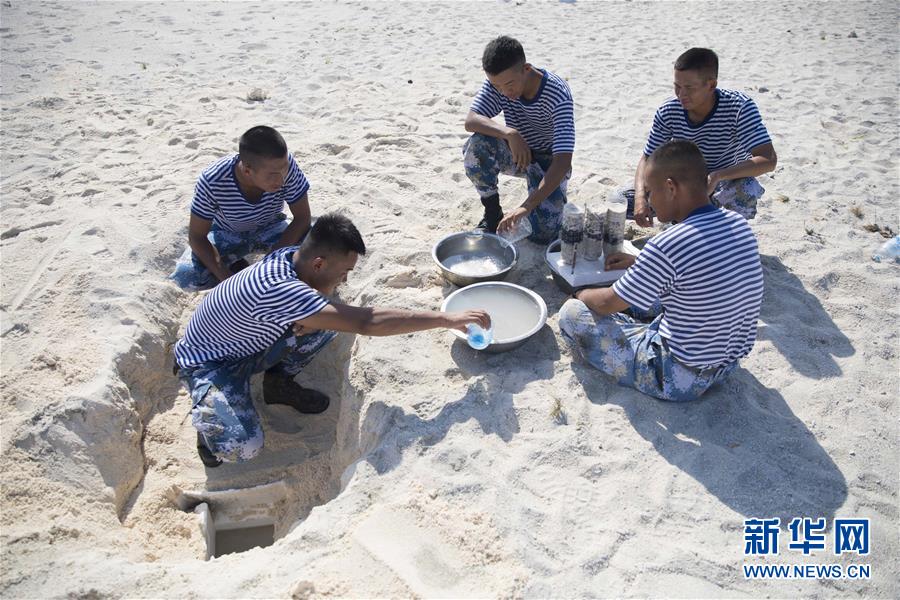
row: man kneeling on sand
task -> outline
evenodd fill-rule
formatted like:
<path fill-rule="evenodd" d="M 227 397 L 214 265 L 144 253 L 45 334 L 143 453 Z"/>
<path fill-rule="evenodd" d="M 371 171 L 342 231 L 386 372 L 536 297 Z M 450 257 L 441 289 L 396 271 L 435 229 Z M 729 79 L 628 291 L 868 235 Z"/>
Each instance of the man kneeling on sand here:
<path fill-rule="evenodd" d="M 690 141 L 671 141 L 660 146 L 649 156 L 643 170 L 643 186 L 659 219 L 678 223 L 649 240 L 638 256 L 629 260 L 619 255 L 612 257 L 619 265 L 631 264 L 625 274 L 609 288 L 580 290 L 561 307 L 559 323 L 562 335 L 576 355 L 594 367 L 615 378 L 620 385 L 629 386 L 660 399 L 682 401 L 696 399 L 712 385 L 727 376 L 753 347 L 763 292 L 763 280 L 756 239 L 744 218 L 734 212 L 713 206 L 707 196 L 707 170 L 701 151 Z"/>
<path fill-rule="evenodd" d="M 239 152 L 222 158 L 206 168 L 198 179 L 190 211 L 189 232 L 189 246 L 178 260 L 171 278 L 183 289 L 193 291 L 210 288 L 247 266 L 246 255 L 256 251 L 268 251 L 299 243 L 309 228 L 311 219 L 308 198 L 309 183 L 289 152 L 285 141 L 275 129 L 265 126 L 256 126 L 245 132 L 239 140 Z M 283 211 L 286 202 L 294 219 L 289 223 Z"/>
<path fill-rule="evenodd" d="M 348 218 L 333 213 L 320 216 L 301 245 L 276 250 L 259 262 L 222 282 L 203 299 L 187 325 L 184 337 L 175 345 L 176 370 L 189 389 L 192 402 L 192 422 L 198 433 L 198 451 L 204 464 L 210 468 L 226 462 L 246 461 L 256 456 L 263 446 L 263 433 L 250 394 L 250 377 L 255 373 L 264 372 L 264 400 L 266 404 L 287 404 L 302 413 L 321 413 L 329 406 L 329 397 L 317 391 L 303 388 L 292 379 L 339 331 L 379 336 L 394 335 L 441 327 L 463 329 L 472 322 L 486 328 L 490 326 L 489 314 L 480 310 L 452 313 L 357 307 L 332 302 L 327 298 L 355 267 L 359 255 L 365 255 L 365 245 L 357 229 Z"/>

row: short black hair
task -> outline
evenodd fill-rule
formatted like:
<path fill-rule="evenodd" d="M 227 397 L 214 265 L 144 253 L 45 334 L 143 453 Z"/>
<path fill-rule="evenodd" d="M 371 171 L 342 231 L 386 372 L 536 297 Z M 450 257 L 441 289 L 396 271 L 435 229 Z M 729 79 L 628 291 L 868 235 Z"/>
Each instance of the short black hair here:
<path fill-rule="evenodd" d="M 711 79 L 717 79 L 718 75 L 718 58 L 716 54 L 713 50 L 705 48 L 691 48 L 680 55 L 675 62 L 674 66 L 675 70 L 684 71 L 691 70 L 698 71 L 703 75 Z"/>
<path fill-rule="evenodd" d="M 365 255 L 366 249 L 361 234 L 349 218 L 337 213 L 328 213 L 318 217 L 300 247 L 300 253 L 305 258 L 317 256 L 326 256 L 333 253 L 345 254 L 350 252 L 354 252 L 360 255 Z"/>
<path fill-rule="evenodd" d="M 490 75 L 496 75 L 512 67 L 526 63 L 526 59 L 523 47 L 517 40 L 508 36 L 500 36 L 487 44 L 484 51 L 482 59 L 483 68 L 486 73 Z"/>
<path fill-rule="evenodd" d="M 659 169 L 662 175 L 684 184 L 705 189 L 707 185 L 707 169 L 705 160 L 698 146 L 690 140 L 672 140 L 658 147 L 650 156 L 649 161 L 654 169 Z"/>
<path fill-rule="evenodd" d="M 251 166 L 260 159 L 277 159 L 284 158 L 287 154 L 287 145 L 281 134 L 272 127 L 264 126 L 255 126 L 245 132 L 239 140 L 239 153 L 241 162 L 247 166 Z"/>

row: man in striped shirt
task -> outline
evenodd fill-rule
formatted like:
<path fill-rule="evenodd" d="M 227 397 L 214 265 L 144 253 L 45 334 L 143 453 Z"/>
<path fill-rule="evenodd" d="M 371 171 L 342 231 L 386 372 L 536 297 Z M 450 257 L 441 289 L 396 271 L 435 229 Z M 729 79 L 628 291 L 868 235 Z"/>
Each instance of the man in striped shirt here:
<path fill-rule="evenodd" d="M 655 149 L 672 139 L 693 141 L 700 148 L 707 166 L 707 191 L 714 204 L 736 212 L 748 219 L 755 218 L 758 200 L 765 191 L 754 177 L 775 170 L 777 157 L 771 140 L 754 101 L 740 92 L 717 88 L 718 58 L 711 49 L 691 48 L 678 57 L 674 66 L 674 87 L 675 97 L 664 103 L 656 112 L 647 143 L 636 169 L 633 197 L 630 191 L 626 191 L 635 221 L 642 226 L 652 226 L 653 219 L 642 182 L 642 173 L 647 159 Z"/>
<path fill-rule="evenodd" d="M 575 141 L 573 100 L 567 83 L 555 74 L 535 67 L 527 62 L 521 44 L 513 38 L 502 36 L 490 42 L 485 49 L 482 62 L 487 78 L 474 100 L 465 122 L 465 130 L 474 133 L 463 147 L 465 171 L 480 195 L 485 214 L 477 227 L 492 233 L 513 227 L 521 218 L 528 218 L 533 232 L 529 239 L 538 243 L 548 243 L 557 237 L 561 223 L 563 206 L 566 202 L 566 185 L 570 174 Z M 505 217 L 500 204 L 498 189 L 498 177 L 500 173 L 527 179 L 528 195 L 524 202 Z M 502 110 L 504 114 L 505 126 L 493 120 Z"/>
<path fill-rule="evenodd" d="M 302 244 L 274 251 L 259 262 L 226 279 L 205 296 L 188 323 L 184 336 L 175 345 L 176 371 L 189 390 L 192 401 L 192 422 L 198 432 L 197 445 L 201 460 L 207 467 L 252 459 L 263 447 L 263 434 L 250 391 L 250 377 L 264 371 L 263 398 L 266 404 L 286 404 L 303 413 L 319 413 L 327 409 L 330 399 L 318 391 L 302 388 L 292 379 L 339 331 L 378 336 L 394 335 L 441 327 L 463 329 L 471 322 L 490 328 L 489 314 L 480 310 L 449 313 L 348 306 L 328 299 L 354 268 L 359 255 L 365 254 L 365 245 L 356 227 L 344 215 L 328 214 L 319 217 Z"/>
<path fill-rule="evenodd" d="M 661 399 L 677 401 L 695 400 L 717 381 L 728 375 L 753 348 L 763 292 L 763 279 L 756 240 L 746 220 L 734 212 L 712 205 L 707 195 L 707 169 L 700 150 L 690 141 L 669 141 L 657 148 L 644 163 L 642 186 L 660 220 L 678 224 L 651 238 L 635 260 L 627 261 L 620 255 L 609 258 L 621 264 L 634 263 L 612 287 L 580 290 L 560 308 L 560 332 L 576 354 L 591 365 L 615 378 L 617 382 Z"/>
<path fill-rule="evenodd" d="M 239 153 L 222 158 L 205 169 L 199 177 L 191 207 L 188 236 L 189 246 L 178 260 L 171 278 L 184 289 L 193 291 L 210 288 L 247 266 L 246 255 L 256 251 L 267 251 L 298 243 L 308 231 L 310 224 L 310 209 L 307 196 L 309 184 L 291 155 L 282 136 L 272 127 L 256 126 L 244 133 L 239 140 Z M 288 224 L 283 209 L 286 202 L 294 219 Z"/>

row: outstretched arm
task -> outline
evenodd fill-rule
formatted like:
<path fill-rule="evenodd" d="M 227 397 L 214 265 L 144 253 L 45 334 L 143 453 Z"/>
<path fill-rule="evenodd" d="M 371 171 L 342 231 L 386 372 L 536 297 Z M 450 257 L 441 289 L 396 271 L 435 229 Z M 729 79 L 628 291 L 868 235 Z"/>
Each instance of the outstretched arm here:
<path fill-rule="evenodd" d="M 372 336 L 387 336 L 438 328 L 454 328 L 464 332 L 468 323 L 476 323 L 484 328 L 490 328 L 490 317 L 484 310 L 473 310 L 461 312 L 447 313 L 432 311 L 417 311 L 388 308 L 359 307 L 332 303 L 313 315 L 297 322 L 306 330 L 328 330 L 355 333 Z"/>

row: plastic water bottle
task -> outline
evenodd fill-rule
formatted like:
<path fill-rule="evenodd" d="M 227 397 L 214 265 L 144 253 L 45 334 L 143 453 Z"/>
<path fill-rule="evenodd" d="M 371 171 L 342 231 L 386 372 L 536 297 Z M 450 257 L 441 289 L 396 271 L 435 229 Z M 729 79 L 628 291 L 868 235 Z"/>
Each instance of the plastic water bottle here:
<path fill-rule="evenodd" d="M 467 341 L 470 347 L 477 350 L 482 350 L 488 347 L 492 341 L 492 328 L 485 329 L 474 323 L 467 324 Z"/>
<path fill-rule="evenodd" d="M 885 242 L 871 258 L 876 262 L 900 262 L 900 235 L 896 235 L 891 239 Z"/>
<path fill-rule="evenodd" d="M 532 234 L 533 230 L 528 215 L 518 220 L 518 221 L 514 226 L 502 232 L 497 233 L 510 244 L 513 244 L 526 238 Z"/>

